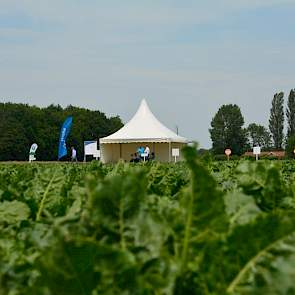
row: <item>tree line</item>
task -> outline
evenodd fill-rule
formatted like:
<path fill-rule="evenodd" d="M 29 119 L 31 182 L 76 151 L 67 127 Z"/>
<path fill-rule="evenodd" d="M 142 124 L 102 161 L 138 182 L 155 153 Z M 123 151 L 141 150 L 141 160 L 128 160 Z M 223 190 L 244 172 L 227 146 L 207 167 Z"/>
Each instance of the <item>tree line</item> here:
<path fill-rule="evenodd" d="M 75 146 L 78 154 L 78 158 L 82 161 L 84 152 L 83 142 L 86 140 L 94 140 L 111 134 L 119 129 L 123 126 L 121 119 L 117 116 L 108 118 L 103 112 L 70 106 L 63 108 L 59 105 L 51 105 L 44 108 L 40 108 L 36 106 L 30 106 L 26 104 L 4 103 L 0 103 L 0 161 L 23 160 L 28 160 L 29 150 L 32 143 L 37 143 L 39 147 L 36 155 L 38 160 L 48 161 L 57 160 L 59 136 L 61 127 L 63 122 L 67 116 L 73 116 L 73 124 L 71 132 L 67 141 L 68 147 Z"/>
<path fill-rule="evenodd" d="M 292 89 L 289 94 L 287 104 L 286 110 L 284 110 L 284 93 L 280 92 L 275 94 L 272 100 L 270 112 L 269 124 L 268 129 L 264 126 L 254 123 L 249 124 L 246 128 L 244 127 L 245 121 L 240 109 L 236 104 L 222 105 L 211 121 L 211 127 L 209 130 L 212 142 L 212 151 L 216 154 L 223 154 L 226 148 L 230 148 L 234 154 L 241 155 L 247 150 L 252 148 L 255 146 L 259 146 L 264 150 L 281 150 L 286 149 L 287 154 L 292 155 L 295 147 L 295 89 Z M 287 134 L 284 134 L 285 120 L 285 114 L 287 119 Z"/>

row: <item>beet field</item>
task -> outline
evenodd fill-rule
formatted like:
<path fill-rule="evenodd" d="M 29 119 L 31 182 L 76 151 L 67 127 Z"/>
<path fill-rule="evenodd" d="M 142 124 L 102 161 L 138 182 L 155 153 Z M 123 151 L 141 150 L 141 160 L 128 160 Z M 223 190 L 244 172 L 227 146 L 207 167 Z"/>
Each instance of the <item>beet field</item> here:
<path fill-rule="evenodd" d="M 239 161 L 219 162 L 198 158 L 195 149 L 188 147 L 184 150 L 186 162 L 174 164 L 149 163 L 145 164 L 129 164 L 119 163 L 113 166 L 105 166 L 95 162 L 88 164 L 54 163 L 38 164 L 0 164 L 0 294 L 9 295 L 177 295 L 194 294 L 200 295 L 247 294 L 295 294 L 295 161 Z"/>

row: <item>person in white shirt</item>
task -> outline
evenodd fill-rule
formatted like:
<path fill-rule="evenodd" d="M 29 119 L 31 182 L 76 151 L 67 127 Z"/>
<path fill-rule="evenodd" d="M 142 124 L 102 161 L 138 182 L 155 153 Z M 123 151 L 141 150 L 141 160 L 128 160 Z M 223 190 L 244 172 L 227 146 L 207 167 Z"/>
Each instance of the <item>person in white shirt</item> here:
<path fill-rule="evenodd" d="M 71 160 L 73 162 L 77 162 L 77 153 L 74 147 L 70 148 L 72 149 L 72 153 Z"/>
<path fill-rule="evenodd" d="M 147 145 L 144 152 L 146 155 L 147 159 L 149 159 L 150 155 L 150 149 Z"/>

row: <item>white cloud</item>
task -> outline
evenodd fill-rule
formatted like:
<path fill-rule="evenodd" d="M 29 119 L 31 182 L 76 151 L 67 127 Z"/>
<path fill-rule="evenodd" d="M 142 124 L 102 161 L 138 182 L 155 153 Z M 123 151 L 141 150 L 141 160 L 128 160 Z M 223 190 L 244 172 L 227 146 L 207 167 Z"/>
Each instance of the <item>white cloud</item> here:
<path fill-rule="evenodd" d="M 195 35 L 191 42 L 183 42 L 176 39 L 187 35 L 188 40 L 197 29 L 202 33 L 203 25 L 215 24 L 215 30 L 219 30 L 219 25 L 236 14 L 257 8 L 266 8 L 270 6 L 294 4 L 294 1 L 259 0 L 159 1 L 100 1 L 48 0 L 10 0 L 0 3 L 0 16 L 24 16 L 31 21 L 31 25 L 25 28 L 20 24 L 0 28 L 0 76 L 1 82 L 0 97 L 4 98 L 44 105 L 57 102 L 65 105 L 70 103 L 99 109 L 111 114 L 120 114 L 125 121 L 131 117 L 141 97 L 147 97 L 156 114 L 172 129 L 178 123 L 183 134 L 190 138 L 200 140 L 203 145 L 209 145 L 208 130 L 211 118 L 221 104 L 231 102 L 240 104 L 248 121 L 256 120 L 267 124 L 269 104 L 274 91 L 294 87 L 295 44 L 292 38 L 286 43 L 276 42 L 276 36 L 272 39 L 254 41 L 236 32 L 217 31 L 213 37 L 200 39 Z M 187 32 L 187 28 L 193 27 L 193 32 Z M 165 111 L 169 104 L 169 112 Z"/>

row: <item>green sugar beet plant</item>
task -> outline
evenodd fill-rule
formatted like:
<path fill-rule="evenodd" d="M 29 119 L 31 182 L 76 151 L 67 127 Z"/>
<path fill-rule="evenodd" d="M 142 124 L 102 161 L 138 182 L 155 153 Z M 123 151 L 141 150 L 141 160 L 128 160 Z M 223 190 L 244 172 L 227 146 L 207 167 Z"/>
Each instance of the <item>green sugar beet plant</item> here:
<path fill-rule="evenodd" d="M 266 161 L 257 163 L 244 161 L 228 163 L 205 162 L 197 157 L 195 148 L 188 147 L 183 150 L 185 163 L 177 165 L 156 163 L 144 165 L 136 165 L 119 163 L 115 166 L 105 166 L 95 163 L 84 165 L 55 164 L 51 165 L 0 165 L 0 294 L 17 295 L 48 295 L 149 294 L 161 295 L 188 294 L 295 294 L 294 284 L 295 240 L 294 183 L 292 173 L 295 166 L 293 162 L 272 163 Z"/>

